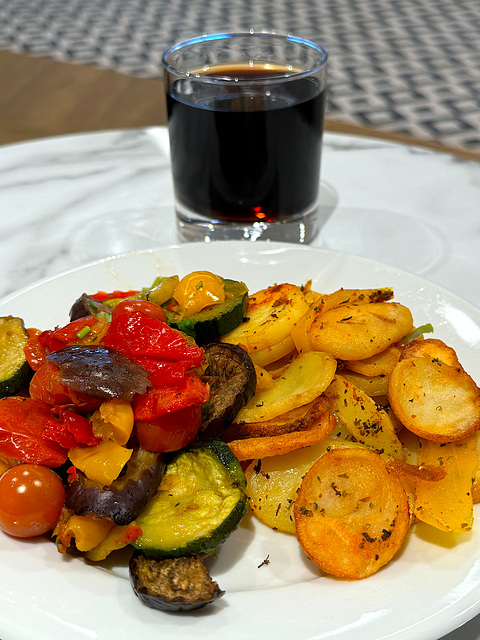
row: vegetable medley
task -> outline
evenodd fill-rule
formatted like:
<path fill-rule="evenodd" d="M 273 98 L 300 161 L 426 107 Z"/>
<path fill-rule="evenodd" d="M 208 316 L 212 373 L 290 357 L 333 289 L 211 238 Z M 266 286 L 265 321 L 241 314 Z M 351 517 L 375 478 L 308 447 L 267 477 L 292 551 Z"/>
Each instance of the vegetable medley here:
<path fill-rule="evenodd" d="M 480 500 L 480 478 L 477 445 L 480 422 L 480 389 L 459 362 L 455 351 L 437 338 L 424 337 L 434 330 L 430 325 L 415 327 L 410 309 L 393 300 L 392 289 L 339 290 L 326 295 L 312 290 L 311 285 L 277 284 L 250 295 L 245 284 L 201 270 L 184 276 L 161 277 L 143 290 L 85 293 L 73 304 L 68 325 L 44 330 L 25 328 L 21 318 L 0 317 L 0 529 L 19 539 L 50 534 L 59 552 L 99 562 L 118 549 L 131 546 L 130 577 L 135 594 L 148 606 L 172 612 L 205 606 L 224 594 L 203 563 L 239 525 L 249 508 L 258 519 L 276 531 L 296 536 L 304 552 L 323 572 L 344 579 L 365 579 L 390 561 L 402 547 L 409 528 L 418 520 L 452 534 L 469 531 L 473 525 L 473 503 Z"/>

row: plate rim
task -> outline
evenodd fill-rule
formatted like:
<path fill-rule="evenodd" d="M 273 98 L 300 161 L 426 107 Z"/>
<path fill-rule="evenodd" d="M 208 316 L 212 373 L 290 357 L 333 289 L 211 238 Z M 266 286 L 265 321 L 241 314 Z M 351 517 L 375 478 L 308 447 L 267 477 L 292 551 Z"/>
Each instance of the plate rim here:
<path fill-rule="evenodd" d="M 281 250 L 286 252 L 293 251 L 320 253 L 326 256 L 338 256 L 369 266 L 380 267 L 391 273 L 397 274 L 401 277 L 406 277 L 411 281 L 426 284 L 434 290 L 445 294 L 461 306 L 470 310 L 480 319 L 480 309 L 454 292 L 413 273 L 364 257 L 323 248 L 283 243 L 255 243 L 251 243 L 226 241 L 216 243 L 236 250 L 240 247 L 248 252 Z M 0 301 L 0 308 L 8 305 L 11 301 L 28 294 L 32 290 L 66 277 L 73 273 L 80 273 L 93 267 L 139 255 L 151 255 L 165 250 L 177 252 L 186 250 L 189 244 L 175 244 L 139 251 L 129 252 L 92 261 L 40 279 L 22 288 L 3 297 Z M 408 629 L 402 629 L 402 638 L 409 638 L 413 640 L 425 640 L 438 637 L 437 632 L 433 630 L 432 624 L 427 624 L 428 620 L 421 620 Z M 450 632 L 467 622 L 480 612 L 480 603 L 477 599 L 465 608 L 455 614 L 450 620 L 450 626 L 442 629 L 443 634 Z M 212 250 L 210 245 L 195 243 L 196 248 L 202 247 L 207 252 Z M 389 637 L 397 637 L 395 630 Z M 478 586 L 480 590 L 480 581 Z M 430 631 L 431 635 L 427 636 Z"/>

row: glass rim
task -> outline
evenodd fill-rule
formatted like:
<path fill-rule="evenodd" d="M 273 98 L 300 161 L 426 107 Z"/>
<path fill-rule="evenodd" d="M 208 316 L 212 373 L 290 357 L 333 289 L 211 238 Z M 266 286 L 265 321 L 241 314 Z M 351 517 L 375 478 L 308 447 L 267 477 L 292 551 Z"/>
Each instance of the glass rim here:
<path fill-rule="evenodd" d="M 199 35 L 173 44 L 164 51 L 161 59 L 162 65 L 166 71 L 180 78 L 191 79 L 200 79 L 204 82 L 245 84 L 256 83 L 267 83 L 281 79 L 296 78 L 313 75 L 325 68 L 328 60 L 328 52 L 325 46 L 308 39 L 288 34 L 264 31 L 250 31 L 241 32 L 223 32 Z M 236 78 L 218 73 L 197 73 L 193 71 L 184 71 L 171 64 L 168 59 L 173 54 L 192 45 L 239 38 L 240 37 L 250 37 L 275 39 L 303 46 L 320 54 L 320 62 L 305 70 L 286 70 L 280 74 L 272 71 L 272 75 L 264 75 L 254 78 Z"/>

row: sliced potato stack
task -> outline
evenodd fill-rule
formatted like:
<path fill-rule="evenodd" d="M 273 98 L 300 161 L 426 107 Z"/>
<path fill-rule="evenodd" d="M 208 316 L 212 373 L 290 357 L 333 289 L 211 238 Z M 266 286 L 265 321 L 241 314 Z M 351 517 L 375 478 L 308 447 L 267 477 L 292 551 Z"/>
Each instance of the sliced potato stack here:
<path fill-rule="evenodd" d="M 405 427 L 420 437 L 442 443 L 460 440 L 474 433 L 480 426 L 480 391 L 470 376 L 463 370 L 454 351 L 439 340 L 430 339 L 419 342 L 416 341 L 404 349 L 399 362 L 394 367 L 389 377 L 388 392 L 390 402 L 395 414 Z"/>
<path fill-rule="evenodd" d="M 470 530 L 473 520 L 473 496 L 480 501 L 480 472 L 477 453 L 480 443 L 476 433 L 480 426 L 480 390 L 460 365 L 454 350 L 438 340 L 422 339 L 429 325 L 415 330 L 410 309 L 393 301 L 393 289 L 339 290 L 327 295 L 314 292 L 309 283 L 303 288 L 288 284 L 276 285 L 251 296 L 247 320 L 223 340 L 244 346 L 255 362 L 258 382 L 256 395 L 239 414 L 229 434 L 230 447 L 240 460 L 251 461 L 246 469 L 247 489 L 254 514 L 272 529 L 296 535 L 306 554 L 324 571 L 340 578 L 359 579 L 369 576 L 389 561 L 400 549 L 409 526 L 418 519 L 444 531 L 461 532 Z"/>

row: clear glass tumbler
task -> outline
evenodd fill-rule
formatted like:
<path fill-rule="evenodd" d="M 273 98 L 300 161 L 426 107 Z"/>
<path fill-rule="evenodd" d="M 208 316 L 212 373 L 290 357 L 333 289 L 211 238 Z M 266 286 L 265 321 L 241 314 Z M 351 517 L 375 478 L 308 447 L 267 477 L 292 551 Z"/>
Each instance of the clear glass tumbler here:
<path fill-rule="evenodd" d="M 318 214 L 321 150 L 325 111 L 327 52 L 323 46 L 294 36 L 260 32 L 207 34 L 172 46 L 163 55 L 173 178 L 179 239 L 183 241 L 202 241 L 234 239 L 267 240 L 308 243 L 315 237 L 319 227 Z"/>

